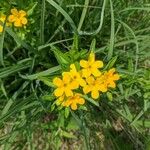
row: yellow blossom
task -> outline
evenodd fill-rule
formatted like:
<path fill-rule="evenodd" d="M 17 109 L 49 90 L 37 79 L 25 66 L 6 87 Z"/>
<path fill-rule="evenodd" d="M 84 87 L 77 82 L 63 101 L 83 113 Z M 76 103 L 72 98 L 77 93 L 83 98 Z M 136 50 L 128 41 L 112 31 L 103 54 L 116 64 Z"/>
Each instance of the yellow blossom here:
<path fill-rule="evenodd" d="M 70 67 L 70 72 L 64 72 L 67 74 L 71 77 L 72 81 L 71 84 L 74 89 L 80 88 L 79 87 L 79 85 L 83 87 L 84 85 L 85 87 L 86 83 L 85 81 L 81 76 L 80 72 L 77 72 L 76 68 L 74 64 L 71 64 Z"/>
<path fill-rule="evenodd" d="M 54 94 L 56 97 L 59 97 L 63 95 L 64 94 L 68 97 L 69 96 L 73 96 L 73 92 L 72 91 L 73 87 L 72 89 L 70 82 L 71 84 L 71 77 L 67 74 L 62 74 L 63 77 L 62 80 L 59 78 L 58 77 L 54 78 L 53 83 L 56 87 L 57 85 L 57 89 L 55 89 Z"/>
<path fill-rule="evenodd" d="M 67 107 L 71 106 L 72 111 L 73 110 L 76 110 L 77 108 L 77 104 L 83 105 L 85 102 L 85 101 L 81 96 L 81 94 L 76 93 L 75 95 L 68 98 L 63 104 L 63 106 Z"/>
<path fill-rule="evenodd" d="M 2 14 L 1 13 L 0 17 L 0 33 L 3 32 L 3 26 L 6 20 L 6 15 Z M 8 23 L 5 24 L 8 26 Z M 1 25 L 2 24 L 3 22 L 3 25 Z"/>
<path fill-rule="evenodd" d="M 28 22 L 26 17 L 27 15 L 27 13 L 23 10 L 18 11 L 15 7 L 14 9 L 11 9 L 11 14 L 8 18 L 8 21 L 15 24 L 13 25 L 16 27 L 21 27 L 27 24 L 27 22 Z"/>
<path fill-rule="evenodd" d="M 95 76 L 96 77 L 100 76 L 101 74 L 101 73 L 98 69 L 98 68 L 102 68 L 103 66 L 103 62 L 101 61 L 95 61 L 95 54 L 92 52 L 91 52 L 87 61 L 86 60 L 82 60 L 80 61 L 80 65 L 83 69 L 82 70 L 82 76 L 85 77 L 89 77 L 91 74 Z"/>
<path fill-rule="evenodd" d="M 97 99 L 99 96 L 99 92 L 101 91 L 102 92 L 106 92 L 107 90 L 105 86 L 104 87 L 104 83 L 103 85 L 100 80 L 99 81 L 97 77 L 95 80 L 93 76 L 91 76 L 87 78 L 86 77 L 87 85 L 83 87 L 83 92 L 86 94 L 90 92 L 91 92 L 91 96 L 93 99 Z"/>
<path fill-rule="evenodd" d="M 109 70 L 109 71 L 104 73 L 104 78 L 103 76 L 104 84 L 108 87 L 115 88 L 116 86 L 115 80 L 116 81 L 120 79 L 120 78 L 119 74 L 116 73 L 115 75 L 115 68 L 113 68 Z"/>

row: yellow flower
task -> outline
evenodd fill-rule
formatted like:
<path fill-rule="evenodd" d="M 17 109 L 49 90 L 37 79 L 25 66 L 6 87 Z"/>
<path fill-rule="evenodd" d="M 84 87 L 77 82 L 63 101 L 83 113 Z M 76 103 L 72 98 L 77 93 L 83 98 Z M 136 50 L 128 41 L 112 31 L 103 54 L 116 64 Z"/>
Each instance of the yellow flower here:
<path fill-rule="evenodd" d="M 68 98 L 63 104 L 63 106 L 67 107 L 71 106 L 72 111 L 73 110 L 76 110 L 77 108 L 77 104 L 83 105 L 85 102 L 85 101 L 81 96 L 81 95 L 77 93 L 73 96 Z"/>
<path fill-rule="evenodd" d="M 57 97 L 59 97 L 63 95 L 64 93 L 67 97 L 72 96 L 73 96 L 73 92 L 72 91 L 73 87 L 72 89 L 70 82 L 71 84 L 71 77 L 67 74 L 62 74 L 63 77 L 62 80 L 59 78 L 58 77 L 54 78 L 53 83 L 56 87 L 57 85 L 57 89 L 54 91 L 54 95 Z"/>
<path fill-rule="evenodd" d="M 0 25 L 0 33 L 3 32 L 3 26 L 4 24 L 6 19 L 6 15 L 2 14 L 1 16 L 0 14 L 0 22 L 1 24 Z M 3 23 L 3 25 L 1 25 L 2 23 Z"/>
<path fill-rule="evenodd" d="M 89 56 L 88 61 L 84 60 L 82 60 L 80 61 L 80 65 L 83 69 L 82 70 L 82 76 L 85 77 L 89 77 L 91 74 L 95 76 L 96 77 L 100 76 L 101 74 L 101 73 L 98 69 L 98 68 L 102 68 L 103 66 L 103 62 L 101 61 L 95 61 L 95 55 L 92 51 Z"/>
<path fill-rule="evenodd" d="M 104 73 L 104 84 L 108 87 L 115 88 L 116 86 L 115 80 L 116 81 L 120 79 L 120 78 L 119 74 L 115 73 L 117 74 L 114 74 L 116 70 L 114 69 L 116 68 L 113 68 L 111 69 L 107 72 Z"/>
<path fill-rule="evenodd" d="M 85 95 L 86 94 L 90 92 L 91 92 L 91 96 L 93 99 L 97 99 L 99 96 L 99 91 L 106 92 L 107 90 L 105 86 L 104 87 L 104 83 L 103 85 L 100 80 L 99 81 L 97 77 L 95 80 L 93 76 L 91 76 L 87 78 L 86 77 L 87 85 L 83 87 L 83 91 Z"/>
<path fill-rule="evenodd" d="M 70 67 L 70 72 L 64 72 L 64 74 L 68 74 L 71 78 L 72 79 L 71 86 L 75 89 L 79 88 L 79 85 L 83 87 L 84 85 L 85 87 L 86 83 L 82 77 L 81 76 L 79 71 L 78 73 L 74 64 L 71 64 Z"/>
<path fill-rule="evenodd" d="M 11 14 L 8 18 L 8 21 L 15 24 L 13 25 L 16 27 L 21 27 L 27 24 L 27 22 L 28 22 L 26 17 L 27 15 L 25 11 L 21 10 L 19 11 L 15 8 L 13 9 L 11 9 Z"/>

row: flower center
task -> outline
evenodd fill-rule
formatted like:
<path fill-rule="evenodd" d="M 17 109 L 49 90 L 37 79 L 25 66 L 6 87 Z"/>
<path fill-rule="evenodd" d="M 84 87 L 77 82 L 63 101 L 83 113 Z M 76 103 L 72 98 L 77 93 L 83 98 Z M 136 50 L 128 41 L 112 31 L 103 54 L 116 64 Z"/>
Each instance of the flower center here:
<path fill-rule="evenodd" d="M 90 69 L 93 67 L 90 65 L 87 67 Z"/>
<path fill-rule="evenodd" d="M 74 76 L 73 78 L 74 80 L 77 79 L 77 76 Z"/>
<path fill-rule="evenodd" d="M 67 85 L 68 84 L 64 83 L 64 87 L 67 87 Z"/>
<path fill-rule="evenodd" d="M 95 86 L 96 84 L 96 82 L 94 82 L 93 81 L 92 86 Z"/>

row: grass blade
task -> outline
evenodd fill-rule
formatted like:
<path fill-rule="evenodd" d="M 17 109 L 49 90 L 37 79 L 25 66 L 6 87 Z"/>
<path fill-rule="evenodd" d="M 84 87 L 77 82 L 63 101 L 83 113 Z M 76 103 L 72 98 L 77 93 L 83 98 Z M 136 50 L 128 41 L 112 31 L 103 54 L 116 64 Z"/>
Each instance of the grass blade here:
<path fill-rule="evenodd" d="M 110 0 L 110 4 L 111 18 L 111 29 L 110 42 L 108 54 L 107 59 L 110 60 L 111 59 L 113 55 L 113 51 L 115 38 L 115 26 L 114 15 L 113 4 L 111 0 Z"/>
<path fill-rule="evenodd" d="M 42 5 L 41 14 L 40 27 L 40 44 L 43 44 L 44 42 L 44 25 L 45 11 L 45 0 L 42 0 Z"/>
<path fill-rule="evenodd" d="M 70 25 L 75 33 L 77 33 L 77 29 L 75 24 L 73 20 L 72 19 L 65 10 L 60 7 L 57 3 L 52 0 L 47 0 L 47 2 L 48 2 L 60 12 L 66 19 L 70 24 Z"/>
<path fill-rule="evenodd" d="M 78 27 L 78 32 L 80 32 L 82 26 L 85 18 L 88 7 L 89 4 L 89 0 L 85 0 L 84 6 L 81 16 Z"/>

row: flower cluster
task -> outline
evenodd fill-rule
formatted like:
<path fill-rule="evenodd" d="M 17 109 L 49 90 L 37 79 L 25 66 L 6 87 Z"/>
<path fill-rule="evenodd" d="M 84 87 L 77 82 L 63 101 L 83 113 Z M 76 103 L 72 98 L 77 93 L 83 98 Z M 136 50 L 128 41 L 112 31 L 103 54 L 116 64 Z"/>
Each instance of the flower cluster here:
<path fill-rule="evenodd" d="M 27 20 L 26 15 L 27 17 L 27 13 L 23 10 L 18 11 L 15 7 L 14 9 L 11 9 L 11 15 L 9 15 L 8 20 L 9 22 L 14 24 L 15 27 L 21 27 L 26 25 L 28 21 Z"/>
<path fill-rule="evenodd" d="M 28 22 L 27 17 L 27 13 L 23 10 L 19 10 L 19 12 L 16 8 L 12 8 L 14 9 L 11 9 L 11 13 L 8 17 L 8 19 L 6 19 L 6 15 L 4 14 L 0 14 L 0 23 L 1 21 L 0 26 L 0 33 L 3 32 L 3 27 L 5 22 L 6 22 L 6 26 L 11 26 L 12 24 L 16 27 L 21 27 L 25 26 Z M 3 24 L 3 25 L 1 24 L 2 22 Z"/>
<path fill-rule="evenodd" d="M 63 72 L 61 78 L 57 77 L 56 76 L 53 80 L 53 84 L 57 87 L 54 91 L 54 94 L 57 98 L 56 104 L 59 105 L 66 107 L 71 107 L 72 110 L 76 110 L 78 106 L 76 105 L 82 105 L 85 103 L 85 99 L 81 96 L 85 94 L 90 94 L 93 99 L 98 99 L 100 95 L 100 93 L 108 92 L 108 88 L 113 88 L 117 87 L 115 81 L 119 80 L 119 75 L 115 72 L 115 68 L 113 68 L 107 71 L 100 71 L 99 69 L 103 67 L 103 62 L 98 60 L 96 62 L 95 57 L 95 55 L 92 51 L 89 56 L 88 60 L 81 60 L 80 63 L 80 70 L 77 70 L 75 64 L 71 64 L 70 67 L 70 71 L 68 72 Z"/>

